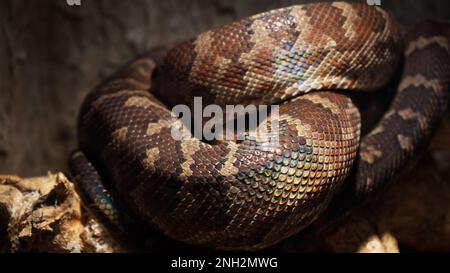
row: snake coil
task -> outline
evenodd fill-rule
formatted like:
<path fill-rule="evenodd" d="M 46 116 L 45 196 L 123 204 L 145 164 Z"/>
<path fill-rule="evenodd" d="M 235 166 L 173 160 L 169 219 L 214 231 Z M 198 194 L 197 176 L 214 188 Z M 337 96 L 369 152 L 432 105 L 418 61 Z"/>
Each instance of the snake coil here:
<path fill-rule="evenodd" d="M 156 227 L 169 236 L 188 243 L 223 249 L 240 249 L 253 250 L 267 247 L 305 228 L 321 215 L 343 183 L 352 167 L 356 167 L 356 192 L 363 196 L 378 188 L 404 167 L 426 143 L 437 121 L 445 110 L 450 77 L 449 56 L 449 27 L 443 23 L 427 22 L 418 25 L 405 40 L 403 74 L 392 104 L 375 128 L 360 140 L 360 111 L 343 91 L 354 92 L 377 90 L 386 85 L 399 68 L 403 45 L 396 24 L 389 14 L 380 8 L 361 4 L 336 2 L 293 6 L 263 13 L 202 33 L 195 38 L 179 44 L 167 52 L 157 50 L 138 57 L 91 92 L 85 100 L 79 118 L 79 148 L 70 158 L 70 170 L 78 185 L 111 222 L 118 222 L 120 212 L 111 205 L 114 201 L 106 189 L 114 191 L 124 204 L 148 224 Z M 279 139 L 277 143 L 248 136 L 241 142 L 227 141 L 211 144 L 192 137 L 175 141 L 171 136 L 171 112 L 168 106 L 182 103 L 190 105 L 194 96 L 201 96 L 205 104 L 229 105 L 240 104 L 279 104 Z M 272 122 L 268 119 L 258 125 L 262 128 L 269 128 Z"/>

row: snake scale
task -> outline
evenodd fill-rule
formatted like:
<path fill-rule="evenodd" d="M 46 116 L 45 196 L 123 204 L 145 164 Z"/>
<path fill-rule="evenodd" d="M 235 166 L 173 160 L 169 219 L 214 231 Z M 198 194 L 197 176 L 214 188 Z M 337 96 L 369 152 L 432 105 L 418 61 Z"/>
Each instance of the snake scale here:
<path fill-rule="evenodd" d="M 411 161 L 425 145 L 447 105 L 447 91 L 450 85 L 449 28 L 445 23 L 428 21 L 418 24 L 403 41 L 392 17 L 381 8 L 355 3 L 334 2 L 308 4 L 283 8 L 255 15 L 205 32 L 168 50 L 154 50 L 138 57 L 91 92 L 84 101 L 79 118 L 79 149 L 72 154 L 69 164 L 75 182 L 110 222 L 120 224 L 120 210 L 113 205 L 117 199 L 147 224 L 178 240 L 192 244 L 228 250 L 255 250 L 270 246 L 304 229 L 320 216 L 354 168 L 356 176 L 355 193 L 364 197 L 388 181 Z M 191 136 L 181 140 L 171 138 L 171 104 L 191 104 L 194 96 L 201 96 L 205 104 L 229 105 L 242 104 L 279 104 L 279 142 L 261 141 L 247 134 L 244 140 L 209 143 Z M 345 93 L 377 90 L 385 86 L 400 69 L 402 76 L 390 108 L 368 135 L 360 137 L 361 120 L 360 111 Z M 273 121 L 268 119 L 257 125 L 268 129 Z"/>

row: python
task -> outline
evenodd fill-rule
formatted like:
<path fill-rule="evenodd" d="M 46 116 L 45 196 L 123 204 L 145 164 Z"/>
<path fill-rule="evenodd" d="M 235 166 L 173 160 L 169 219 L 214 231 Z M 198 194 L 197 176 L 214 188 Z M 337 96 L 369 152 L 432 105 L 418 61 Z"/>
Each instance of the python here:
<path fill-rule="evenodd" d="M 174 140 L 188 139 L 191 131 L 195 138 L 210 141 L 218 140 L 219 141 L 243 141 L 247 137 L 251 136 L 262 141 L 267 141 L 270 135 L 272 143 L 278 139 L 279 117 L 279 106 L 277 105 L 237 105 L 226 105 L 224 108 L 216 104 L 210 104 L 203 108 L 202 101 L 202 97 L 194 97 L 193 103 L 193 107 L 182 104 L 177 105 L 172 108 L 172 113 L 171 134 Z M 205 117 L 210 119 L 205 121 Z M 187 126 L 189 131 L 185 130 Z"/>

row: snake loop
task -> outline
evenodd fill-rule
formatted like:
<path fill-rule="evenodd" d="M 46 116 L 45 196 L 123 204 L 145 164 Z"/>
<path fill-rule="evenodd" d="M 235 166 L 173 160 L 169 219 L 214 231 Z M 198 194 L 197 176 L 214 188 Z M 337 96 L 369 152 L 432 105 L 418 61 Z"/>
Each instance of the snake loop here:
<path fill-rule="evenodd" d="M 405 165 L 417 153 L 416 148 L 427 139 L 431 128 L 445 108 L 446 98 L 443 94 L 449 87 L 448 32 L 437 32 L 444 27 L 424 26 L 408 40 L 404 76 L 391 108 L 371 134 L 364 137 L 360 148 L 360 112 L 348 96 L 334 90 L 345 90 L 350 92 L 375 90 L 385 86 L 398 68 L 402 46 L 397 27 L 390 15 L 382 9 L 362 4 L 335 2 L 293 6 L 263 13 L 202 33 L 195 38 L 180 44 L 167 52 L 159 50 L 140 56 L 91 92 L 84 102 L 79 119 L 79 150 L 70 159 L 70 169 L 80 187 L 91 193 L 88 197 L 110 204 L 112 197 L 101 195 L 106 188 L 98 186 L 100 180 L 144 221 L 176 239 L 193 244 L 225 249 L 242 249 L 253 250 L 267 247 L 302 230 L 320 216 L 343 183 L 357 158 L 357 192 L 363 195 L 372 191 Z M 171 106 L 181 103 L 191 105 L 194 96 L 201 96 L 205 104 L 231 105 L 240 104 L 279 104 L 279 142 L 262 141 L 248 137 L 242 142 L 227 141 L 214 144 L 204 142 L 191 136 L 181 140 L 171 138 Z M 107 210 L 106 217 L 113 222 L 118 222 L 117 211 Z M 429 66 L 426 72 L 416 64 L 422 60 Z M 422 53 L 427 50 L 437 52 L 429 59 Z M 258 126 L 267 127 L 269 122 L 263 122 Z"/>

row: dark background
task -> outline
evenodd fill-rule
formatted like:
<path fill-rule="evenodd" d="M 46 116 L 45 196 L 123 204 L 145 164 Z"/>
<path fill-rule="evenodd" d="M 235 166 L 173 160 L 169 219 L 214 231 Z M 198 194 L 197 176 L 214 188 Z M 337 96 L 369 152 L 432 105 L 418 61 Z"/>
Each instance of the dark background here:
<path fill-rule="evenodd" d="M 17 174 L 24 176 L 44 175 L 49 171 L 65 171 L 68 153 L 76 147 L 76 118 L 82 99 L 95 85 L 135 55 L 153 46 L 172 42 L 190 37 L 213 26 L 218 26 L 249 15 L 275 8 L 314 1 L 258 0 L 241 1 L 233 0 L 176 1 L 172 0 L 133 0 L 129 1 L 117 0 L 81 0 L 81 6 L 68 6 L 65 0 L 0 0 L 0 173 Z M 423 18 L 450 19 L 450 0 L 407 0 L 397 1 L 381 0 L 382 7 L 392 12 L 404 30 L 414 22 Z"/>

